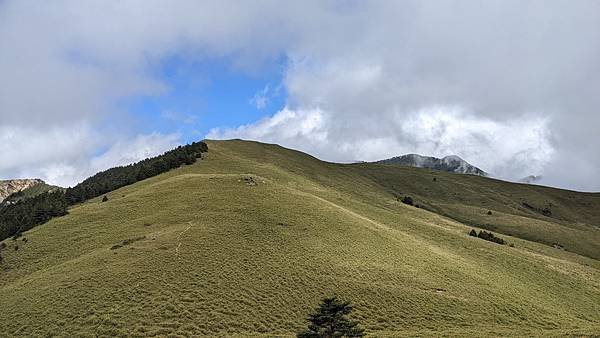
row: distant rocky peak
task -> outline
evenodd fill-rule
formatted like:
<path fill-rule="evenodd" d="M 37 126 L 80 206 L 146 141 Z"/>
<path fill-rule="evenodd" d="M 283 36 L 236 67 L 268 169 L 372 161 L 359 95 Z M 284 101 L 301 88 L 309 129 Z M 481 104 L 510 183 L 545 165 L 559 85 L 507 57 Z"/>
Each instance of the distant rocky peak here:
<path fill-rule="evenodd" d="M 418 155 L 420 154 L 408 154 L 375 162 L 375 163 L 388 164 L 393 164 L 431 169 L 449 172 L 466 174 L 470 174 L 482 176 L 489 176 L 486 172 L 470 164 L 458 156 L 454 155 L 447 156 L 440 158 Z"/>
<path fill-rule="evenodd" d="M 1 202 L 13 193 L 21 191 L 31 187 L 35 185 L 45 183 L 40 179 L 14 179 L 10 180 L 0 180 L 0 202 Z"/>

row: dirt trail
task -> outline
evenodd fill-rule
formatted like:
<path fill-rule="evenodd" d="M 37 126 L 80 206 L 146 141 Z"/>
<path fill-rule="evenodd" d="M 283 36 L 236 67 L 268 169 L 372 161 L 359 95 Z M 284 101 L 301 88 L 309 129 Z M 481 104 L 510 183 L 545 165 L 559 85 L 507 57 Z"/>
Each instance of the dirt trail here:
<path fill-rule="evenodd" d="M 190 221 L 187 223 L 189 224 L 187 228 L 178 235 L 177 239 L 178 243 L 176 249 L 176 258 L 179 259 L 179 250 L 181 246 L 182 242 L 181 243 L 181 238 L 186 232 L 192 228 L 194 224 Z"/>

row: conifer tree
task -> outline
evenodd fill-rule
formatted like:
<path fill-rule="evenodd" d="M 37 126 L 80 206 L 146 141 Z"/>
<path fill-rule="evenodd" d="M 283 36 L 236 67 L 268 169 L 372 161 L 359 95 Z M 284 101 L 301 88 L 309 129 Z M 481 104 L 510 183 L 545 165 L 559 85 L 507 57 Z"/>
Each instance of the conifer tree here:
<path fill-rule="evenodd" d="M 308 328 L 298 333 L 296 337 L 303 338 L 323 338 L 346 337 L 364 337 L 364 330 L 358 326 L 358 322 L 350 320 L 348 316 L 353 309 L 349 301 L 342 301 L 335 296 L 324 298 L 318 308 L 308 316 L 307 320 L 309 323 Z"/>

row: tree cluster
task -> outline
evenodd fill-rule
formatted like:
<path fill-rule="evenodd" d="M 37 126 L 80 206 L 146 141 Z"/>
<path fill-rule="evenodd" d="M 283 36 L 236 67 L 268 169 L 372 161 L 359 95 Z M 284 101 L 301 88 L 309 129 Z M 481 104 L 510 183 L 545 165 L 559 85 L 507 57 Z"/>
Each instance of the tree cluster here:
<path fill-rule="evenodd" d="M 0 241 L 12 236 L 18 236 L 22 232 L 44 223 L 54 217 L 61 216 L 67 214 L 67 207 L 104 194 L 130 184 L 155 176 L 186 164 L 192 164 L 208 150 L 206 143 L 202 142 L 195 142 L 185 146 L 180 146 L 161 155 L 126 166 L 116 167 L 96 174 L 73 187 L 63 191 L 48 192 L 10 204 L 0 206 Z"/>
<path fill-rule="evenodd" d="M 552 216 L 552 212 L 549 206 L 543 207 L 536 207 L 526 202 L 522 202 L 522 205 L 527 208 L 533 211 L 544 215 L 550 217 Z"/>
<path fill-rule="evenodd" d="M 61 216 L 67 214 L 67 203 L 65 197 L 64 192 L 60 191 L 46 192 L 36 196 L 17 202 L 17 203 L 0 207 L 0 241 L 13 236 L 18 237 L 21 232 L 31 229 L 35 226 L 46 222 L 54 217 Z"/>
<path fill-rule="evenodd" d="M 497 243 L 502 245 L 506 244 L 505 240 L 494 235 L 493 233 L 480 230 L 478 234 L 474 229 L 472 229 L 469 234 L 471 236 L 480 238 L 489 241 Z"/>
<path fill-rule="evenodd" d="M 82 202 L 89 199 L 102 195 L 117 189 L 160 174 L 181 166 L 185 164 L 191 164 L 195 163 L 197 158 L 201 157 L 201 153 L 209 151 L 205 142 L 195 142 L 185 146 L 180 146 L 161 155 L 143 160 L 134 164 L 112 168 L 94 175 L 88 178 L 74 187 L 66 190 L 66 199 L 70 205 Z"/>

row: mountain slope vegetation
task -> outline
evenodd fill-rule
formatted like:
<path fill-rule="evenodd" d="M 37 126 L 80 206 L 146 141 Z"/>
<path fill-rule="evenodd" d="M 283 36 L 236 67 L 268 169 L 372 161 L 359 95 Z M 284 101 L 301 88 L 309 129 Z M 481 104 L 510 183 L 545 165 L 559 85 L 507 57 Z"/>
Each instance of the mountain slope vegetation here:
<path fill-rule="evenodd" d="M 592 335 L 600 331 L 600 262 L 594 258 L 598 251 L 599 195 L 508 183 L 481 177 L 378 164 L 338 164 L 323 162 L 305 154 L 273 145 L 236 140 L 230 141 L 207 141 L 209 151 L 202 160 L 107 193 L 108 201 L 102 202 L 100 196 L 69 208 L 69 213 L 26 232 L 18 240 L 4 239 L 0 267 L 0 333 L 9 336 L 205 336 L 292 336 L 305 326 L 305 317 L 324 296 L 336 294 L 354 303 L 354 317 L 368 333 L 380 336 L 515 336 Z M 495 229 L 510 245 L 501 245 L 467 235 L 472 228 Z M 420 208 L 401 203 L 400 197 L 410 195 Z M 555 240 L 545 233 L 556 234 L 564 249 L 546 244 Z"/>
<path fill-rule="evenodd" d="M 134 183 L 160 174 L 181 166 L 195 163 L 197 159 L 202 157 L 202 153 L 208 151 L 205 142 L 193 142 L 193 143 L 175 148 L 160 155 L 125 166 L 115 167 L 98 173 L 90 177 L 71 188 L 61 189 L 49 187 L 44 190 L 36 189 L 32 191 L 18 192 L 16 201 L 0 204 L 0 240 L 13 236 L 19 237 L 22 232 L 44 223 L 54 217 L 67 215 L 67 207 L 104 194 Z M 33 188 L 41 186 L 43 182 L 39 180 Z M 101 201 L 108 201 L 105 195 Z M 9 199 L 15 195 L 9 195 Z"/>

